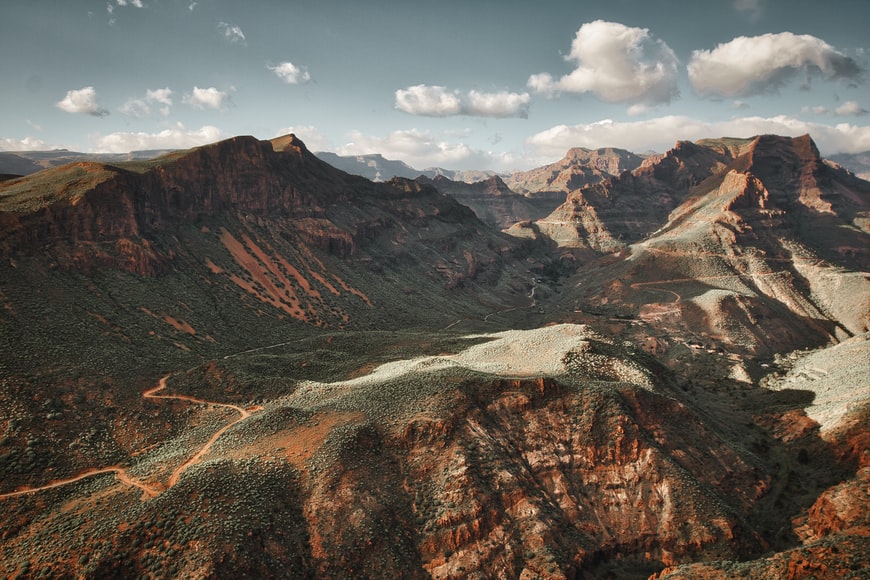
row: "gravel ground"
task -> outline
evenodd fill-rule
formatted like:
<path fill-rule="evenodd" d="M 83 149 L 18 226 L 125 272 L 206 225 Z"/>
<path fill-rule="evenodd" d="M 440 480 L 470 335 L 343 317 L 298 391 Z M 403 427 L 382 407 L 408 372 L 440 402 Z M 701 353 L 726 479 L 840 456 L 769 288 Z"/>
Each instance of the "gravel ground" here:
<path fill-rule="evenodd" d="M 820 424 L 822 434 L 835 429 L 850 411 L 855 411 L 870 403 L 870 333 L 865 333 L 831 347 L 809 353 L 796 360 L 791 370 L 783 377 L 767 386 L 776 389 L 795 389 L 811 391 L 816 395 L 812 405 L 806 408 L 807 415 Z"/>
<path fill-rule="evenodd" d="M 564 375 L 566 371 L 563 358 L 566 353 L 579 348 L 582 341 L 600 338 L 585 325 L 563 324 L 530 330 L 513 330 L 491 334 L 474 335 L 467 338 L 491 338 L 488 342 L 476 345 L 454 355 L 420 357 L 383 364 L 364 376 L 349 380 L 330 383 L 305 382 L 305 386 L 358 387 L 382 383 L 413 373 L 431 372 L 449 368 L 462 368 L 494 375 L 513 378 Z"/>

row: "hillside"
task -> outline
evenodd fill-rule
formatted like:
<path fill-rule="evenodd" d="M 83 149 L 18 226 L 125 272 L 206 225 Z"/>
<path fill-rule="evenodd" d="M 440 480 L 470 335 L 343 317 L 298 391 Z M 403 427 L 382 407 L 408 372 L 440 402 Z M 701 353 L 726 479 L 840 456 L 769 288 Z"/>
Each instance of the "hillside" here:
<path fill-rule="evenodd" d="M 735 575 L 858 578 L 868 560 L 866 493 L 870 368 L 867 363 L 870 184 L 820 159 L 809 136 L 687 141 L 626 171 L 619 151 L 594 153 L 617 163 L 603 180 L 562 194 L 566 202 L 542 219 L 520 216 L 539 207 L 497 177 L 476 185 L 396 179 L 379 184 L 331 167 L 290 135 L 270 141 L 241 137 L 148 160 L 106 163 L 77 162 L 0 183 L 0 499 L 0 574 L 10 577 L 116 577 L 691 578 Z M 587 164 L 593 152 L 572 149 L 577 160 Z M 497 229 L 522 219 L 510 237 Z"/>
<path fill-rule="evenodd" d="M 418 181 L 431 185 L 444 194 L 452 197 L 462 204 L 470 208 L 481 221 L 497 229 L 505 229 L 520 221 L 536 220 L 546 216 L 562 201 L 563 195 L 526 197 L 513 192 L 500 177 L 495 176 L 473 183 L 458 182 L 442 176 L 431 179 L 421 176 Z"/>
<path fill-rule="evenodd" d="M 593 150 L 582 148 L 572 148 L 566 154 L 564 158 L 555 163 L 527 171 L 516 172 L 506 177 L 505 181 L 509 188 L 521 194 L 548 192 L 566 193 L 577 190 L 586 185 L 597 183 L 613 176 L 617 176 L 626 171 L 635 170 L 642 162 L 644 158 L 625 150 L 614 148 L 604 148 Z"/>

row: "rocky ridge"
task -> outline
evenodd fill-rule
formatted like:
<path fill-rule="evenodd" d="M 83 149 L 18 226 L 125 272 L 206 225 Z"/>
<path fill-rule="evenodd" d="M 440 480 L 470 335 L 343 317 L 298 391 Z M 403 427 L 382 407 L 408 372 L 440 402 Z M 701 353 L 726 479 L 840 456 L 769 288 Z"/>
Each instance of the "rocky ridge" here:
<path fill-rule="evenodd" d="M 7 517 L 0 526 L 0 571 L 14 575 L 344 577 L 357 576 L 537 578 L 772 575 L 859 577 L 866 554 L 867 365 L 867 285 L 867 184 L 821 160 L 810 138 L 719 139 L 682 144 L 636 168 L 571 194 L 567 242 L 550 254 L 544 224 L 519 227 L 541 244 L 506 237 L 480 221 L 470 210 L 424 183 L 400 179 L 379 185 L 338 171 L 312 156 L 294 136 L 266 142 L 244 137 L 146 162 L 74 165 L 0 185 L 0 466 Z M 481 187 L 493 200 L 510 196 L 500 181 Z"/>
<path fill-rule="evenodd" d="M 642 164 L 644 158 L 625 150 L 614 148 L 602 148 L 594 150 L 583 148 L 571 148 L 563 159 L 555 163 L 531 170 L 515 172 L 505 177 L 505 182 L 512 190 L 522 194 L 539 194 L 543 192 L 569 193 L 590 184 L 594 184 L 627 171 L 632 171 Z"/>

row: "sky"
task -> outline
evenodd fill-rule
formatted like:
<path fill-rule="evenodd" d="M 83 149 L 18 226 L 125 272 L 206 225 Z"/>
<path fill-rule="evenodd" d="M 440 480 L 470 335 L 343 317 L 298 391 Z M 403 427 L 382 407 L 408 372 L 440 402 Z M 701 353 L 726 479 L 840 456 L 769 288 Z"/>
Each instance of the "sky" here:
<path fill-rule="evenodd" d="M 570 147 L 620 147 L 639 153 L 668 150 L 678 140 L 771 133 L 787 135 L 811 134 L 823 154 L 870 151 L 870 0 L 535 0 L 285 0 L 1 0 L 0 19 L 0 151 L 63 149 L 94 153 L 193 147 L 242 134 L 267 139 L 293 132 L 312 150 L 351 155 L 378 153 L 419 168 L 526 170 L 560 159 Z"/>

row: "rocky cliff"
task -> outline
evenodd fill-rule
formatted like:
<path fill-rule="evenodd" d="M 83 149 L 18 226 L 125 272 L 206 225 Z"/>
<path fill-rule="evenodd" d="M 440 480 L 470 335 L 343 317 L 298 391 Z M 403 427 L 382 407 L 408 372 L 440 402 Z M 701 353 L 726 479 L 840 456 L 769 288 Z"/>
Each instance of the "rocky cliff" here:
<path fill-rule="evenodd" d="M 522 194 L 549 192 L 569 193 L 590 184 L 598 183 L 612 176 L 617 176 L 626 171 L 632 171 L 642 164 L 643 158 L 628 151 L 615 148 L 603 148 L 592 150 L 584 148 L 572 148 L 566 154 L 564 158 L 555 163 L 528 171 L 516 172 L 504 178 L 505 182 L 512 190 Z"/>

